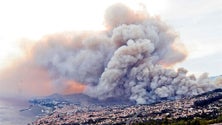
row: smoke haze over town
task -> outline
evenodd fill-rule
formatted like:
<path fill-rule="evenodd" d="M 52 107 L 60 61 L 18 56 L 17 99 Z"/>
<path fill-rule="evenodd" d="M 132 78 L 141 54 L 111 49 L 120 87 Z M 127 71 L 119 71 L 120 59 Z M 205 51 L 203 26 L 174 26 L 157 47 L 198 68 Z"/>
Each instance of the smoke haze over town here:
<path fill-rule="evenodd" d="M 221 87 L 221 80 L 213 81 L 209 79 L 208 74 L 204 73 L 198 77 L 188 74 L 186 68 L 173 69 L 175 65 L 185 60 L 188 55 L 188 52 L 185 46 L 181 41 L 177 32 L 159 17 L 150 15 L 147 11 L 145 5 L 141 5 L 141 8 L 137 10 L 133 9 L 126 5 L 121 3 L 117 3 L 112 5 L 106 9 L 104 16 L 104 29 L 99 31 L 86 31 L 64 32 L 47 35 L 36 42 L 29 42 L 30 40 L 22 40 L 23 55 L 17 58 L 6 68 L 1 71 L 0 80 L 2 95 L 13 96 L 37 96 L 48 95 L 54 93 L 68 94 L 77 93 L 82 93 L 96 99 L 103 100 L 110 98 L 123 98 L 129 101 L 139 104 L 153 103 L 163 98 L 174 99 L 196 95 Z"/>

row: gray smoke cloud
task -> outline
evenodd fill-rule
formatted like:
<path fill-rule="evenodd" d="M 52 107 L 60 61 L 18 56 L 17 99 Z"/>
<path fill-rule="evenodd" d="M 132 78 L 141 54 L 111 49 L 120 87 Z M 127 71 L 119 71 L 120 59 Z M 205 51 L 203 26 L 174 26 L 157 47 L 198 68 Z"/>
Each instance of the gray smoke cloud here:
<path fill-rule="evenodd" d="M 107 9 L 105 16 L 105 24 L 108 28 L 108 31 L 94 32 L 72 33 L 57 34 L 45 37 L 45 38 L 37 43 L 32 49 L 32 59 L 35 65 L 42 67 L 48 71 L 57 89 L 56 91 L 62 91 L 66 87 L 64 83 L 68 80 L 72 80 L 82 84 L 86 87 L 83 93 L 95 98 L 103 100 L 110 98 L 124 98 L 139 104 L 152 103 L 158 101 L 163 98 L 170 99 L 175 99 L 199 94 L 213 89 L 219 86 L 219 83 L 215 84 L 211 83 L 206 73 L 197 79 L 194 75 L 188 76 L 187 74 L 187 70 L 181 68 L 176 71 L 165 67 L 171 66 L 182 61 L 186 58 L 186 52 L 184 46 L 179 42 L 179 38 L 172 28 L 171 28 L 157 17 L 151 17 L 145 10 L 135 11 L 122 4 L 116 4 Z"/>

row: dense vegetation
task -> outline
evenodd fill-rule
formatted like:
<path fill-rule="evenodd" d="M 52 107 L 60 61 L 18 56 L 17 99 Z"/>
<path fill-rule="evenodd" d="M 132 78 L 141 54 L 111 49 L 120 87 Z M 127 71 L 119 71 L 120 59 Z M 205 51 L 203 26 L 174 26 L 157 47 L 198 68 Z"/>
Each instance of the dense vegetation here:
<path fill-rule="evenodd" d="M 211 97 L 208 98 L 203 100 L 199 100 L 195 102 L 194 103 L 195 106 L 200 106 L 200 107 L 204 106 L 208 106 L 207 105 L 219 100 L 220 99 L 222 99 L 222 94 L 221 94 Z"/>

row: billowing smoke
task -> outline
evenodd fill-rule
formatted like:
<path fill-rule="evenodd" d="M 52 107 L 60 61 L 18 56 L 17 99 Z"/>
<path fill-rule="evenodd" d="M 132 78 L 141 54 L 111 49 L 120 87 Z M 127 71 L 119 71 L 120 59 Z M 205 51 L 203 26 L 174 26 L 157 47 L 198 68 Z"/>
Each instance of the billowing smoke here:
<path fill-rule="evenodd" d="M 220 83 L 215 84 L 211 83 L 206 73 L 198 78 L 192 75 L 188 77 L 186 69 L 181 68 L 175 71 L 169 67 L 185 59 L 186 57 L 186 51 L 183 45 L 179 41 L 178 35 L 167 25 L 157 17 L 151 17 L 145 10 L 135 11 L 122 4 L 116 4 L 107 9 L 105 17 L 105 24 L 108 30 L 99 32 L 68 33 L 58 34 L 47 36 L 40 41 L 29 50 L 30 56 L 28 59 L 34 67 L 41 67 L 47 72 L 53 85 L 52 91 L 68 94 L 69 93 L 81 92 L 95 98 L 103 100 L 110 98 L 123 98 L 141 104 L 155 102 L 163 98 L 168 99 L 175 99 L 199 94 L 216 88 Z M 32 73 L 31 68 L 29 73 Z"/>

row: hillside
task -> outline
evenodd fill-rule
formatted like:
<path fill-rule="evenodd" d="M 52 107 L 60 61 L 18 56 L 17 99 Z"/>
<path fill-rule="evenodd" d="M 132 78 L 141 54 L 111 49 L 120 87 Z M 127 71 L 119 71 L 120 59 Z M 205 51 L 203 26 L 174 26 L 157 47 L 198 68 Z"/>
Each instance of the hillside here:
<path fill-rule="evenodd" d="M 222 89 L 217 89 L 191 98 L 186 98 L 178 100 L 172 101 L 167 101 L 155 104 L 149 105 L 115 105 L 111 106 L 99 105 L 98 103 L 94 104 L 90 102 L 91 104 L 86 105 L 82 105 L 74 104 L 65 105 L 61 108 L 56 108 L 52 113 L 33 122 L 34 125 L 49 124 L 64 124 L 62 125 L 69 124 L 126 124 L 133 123 L 138 124 L 136 123 L 147 124 L 159 124 L 163 122 L 175 123 L 183 121 L 185 123 L 187 121 L 191 121 L 195 119 L 204 119 L 205 121 L 210 123 L 219 122 L 219 120 L 214 120 L 221 116 L 222 104 Z M 82 97 L 82 95 L 74 96 L 73 95 L 69 97 L 77 98 L 78 96 Z"/>

